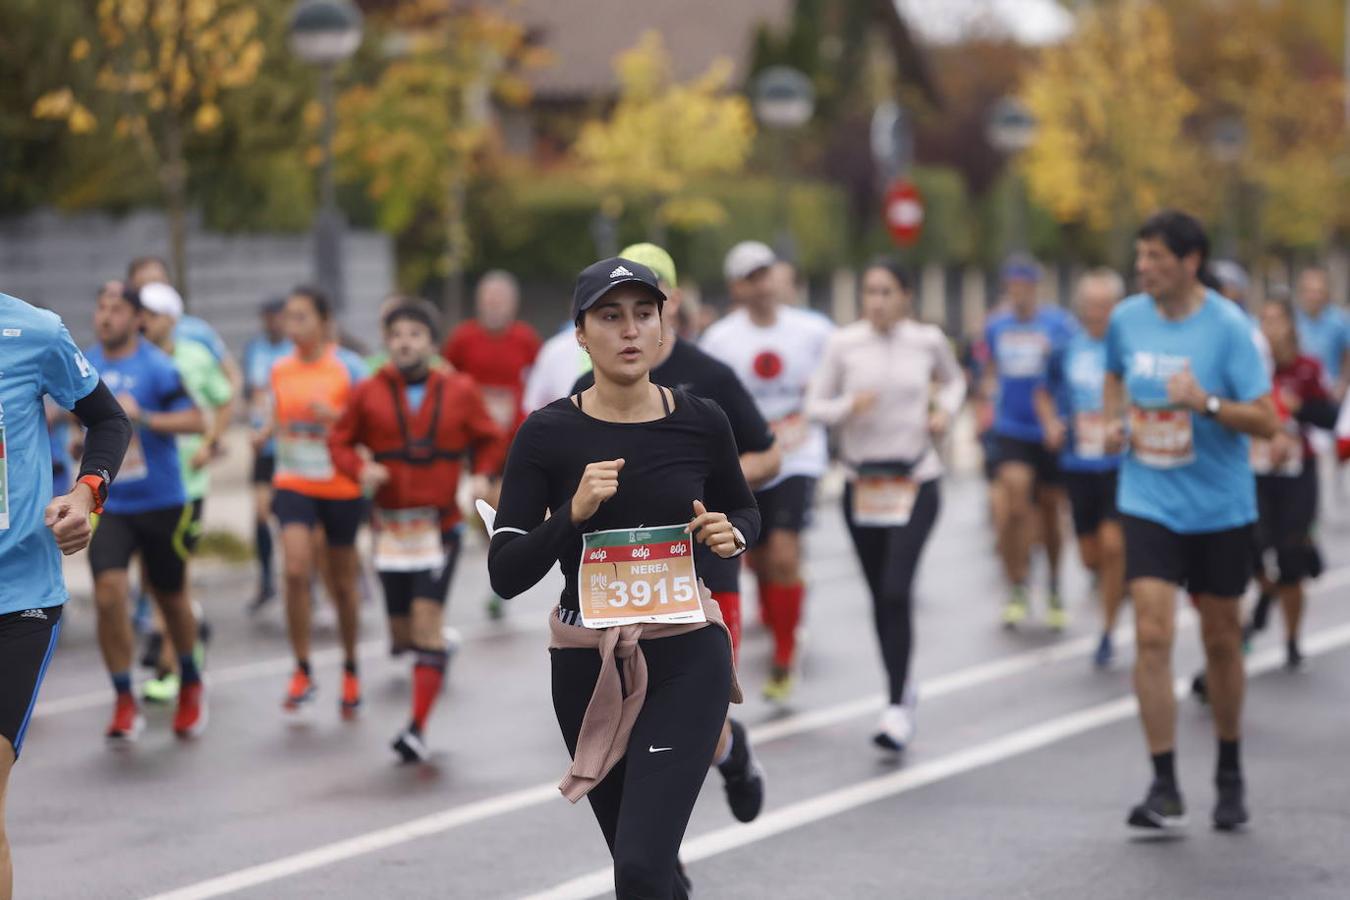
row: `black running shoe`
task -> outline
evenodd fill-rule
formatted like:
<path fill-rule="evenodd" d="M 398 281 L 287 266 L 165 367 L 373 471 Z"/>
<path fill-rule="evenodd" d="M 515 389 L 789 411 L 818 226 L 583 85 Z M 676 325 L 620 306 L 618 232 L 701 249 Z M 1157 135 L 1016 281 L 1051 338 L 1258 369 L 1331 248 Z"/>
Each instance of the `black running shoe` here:
<path fill-rule="evenodd" d="M 155 670 L 159 668 L 159 663 L 163 648 L 163 636 L 160 632 L 151 632 L 146 635 L 142 652 L 139 662 L 143 668 Z"/>
<path fill-rule="evenodd" d="M 1194 676 L 1191 685 L 1191 693 L 1200 703 L 1208 703 L 1206 673 L 1202 671 Z"/>
<path fill-rule="evenodd" d="M 1292 641 L 1287 643 L 1286 652 L 1286 660 L 1285 667 L 1288 671 L 1295 672 L 1302 671 L 1305 667 L 1305 658 L 1296 642 Z"/>
<path fill-rule="evenodd" d="M 1175 783 L 1156 779 L 1152 782 L 1144 802 L 1132 808 L 1127 821 L 1129 826 L 1140 829 L 1146 829 L 1163 832 L 1184 827 L 1187 821 L 1183 799 Z"/>
<path fill-rule="evenodd" d="M 402 762 L 406 764 L 425 762 L 430 758 L 430 753 L 420 733 L 410 726 L 402 731 L 391 745 L 393 750 L 398 754 Z"/>
<path fill-rule="evenodd" d="M 1247 824 L 1249 816 L 1245 803 L 1245 785 L 1240 772 L 1219 772 L 1215 781 L 1217 797 L 1213 813 L 1213 824 L 1215 829 L 1221 831 L 1233 831 Z"/>
<path fill-rule="evenodd" d="M 730 757 L 718 767 L 725 780 L 725 789 L 729 806 L 735 818 L 742 823 L 749 823 L 758 816 L 763 806 L 765 793 L 765 777 L 749 743 L 745 728 L 735 720 L 730 720 L 732 736 L 732 745 Z"/>
<path fill-rule="evenodd" d="M 1269 613 L 1275 597 L 1271 593 L 1262 592 L 1253 610 L 1250 626 L 1253 632 L 1263 632 L 1268 624 Z"/>

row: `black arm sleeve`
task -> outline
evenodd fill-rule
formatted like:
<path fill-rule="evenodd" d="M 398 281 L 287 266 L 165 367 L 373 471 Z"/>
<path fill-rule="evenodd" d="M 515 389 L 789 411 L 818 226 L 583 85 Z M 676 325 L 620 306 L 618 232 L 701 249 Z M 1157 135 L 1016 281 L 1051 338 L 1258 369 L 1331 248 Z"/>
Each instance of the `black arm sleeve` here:
<path fill-rule="evenodd" d="M 1334 430 L 1339 414 L 1339 409 L 1335 403 L 1329 399 L 1324 398 L 1306 399 L 1301 405 L 1299 410 L 1294 417 L 1298 422 L 1327 430 Z"/>
<path fill-rule="evenodd" d="M 100 470 L 106 470 L 111 481 L 116 476 L 132 436 L 132 426 L 121 406 L 101 378 L 95 388 L 73 406 L 73 412 L 87 430 L 79 475 L 100 474 Z"/>
<path fill-rule="evenodd" d="M 488 562 L 490 581 L 493 591 L 501 597 L 509 599 L 531 588 L 544 577 L 578 534 L 567 511 L 545 519 L 549 499 L 547 475 L 539 457 L 541 442 L 539 432 L 528 419 L 513 442 L 503 476 L 501 495 L 494 533 L 489 547 Z"/>
<path fill-rule="evenodd" d="M 748 546 L 753 547 L 757 541 L 761 527 L 761 518 L 754 496 L 744 477 L 734 436 L 729 422 L 724 412 L 716 404 L 708 403 L 707 408 L 714 421 L 711 429 L 709 449 L 712 465 L 711 473 L 706 483 L 705 505 L 710 512 L 723 512 L 735 527 L 739 529 Z"/>

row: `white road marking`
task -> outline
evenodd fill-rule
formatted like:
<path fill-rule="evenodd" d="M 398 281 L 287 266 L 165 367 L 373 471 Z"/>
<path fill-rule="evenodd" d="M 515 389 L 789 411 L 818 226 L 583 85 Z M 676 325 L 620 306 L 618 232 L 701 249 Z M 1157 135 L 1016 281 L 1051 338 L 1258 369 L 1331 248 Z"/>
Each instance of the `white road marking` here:
<path fill-rule="evenodd" d="M 885 799 L 990 765 L 1135 716 L 1137 707 L 1134 695 L 1128 695 L 1039 723 L 892 774 L 862 781 L 764 814 L 750 824 L 725 827 L 685 841 L 680 856 L 687 863 L 704 859 L 764 840 L 777 835 Z M 606 866 L 530 896 L 525 900 L 581 900 L 613 892 L 613 869 Z M 1304 653 L 1312 657 L 1350 644 L 1350 623 L 1307 636 Z M 1248 673 L 1255 676 L 1278 668 L 1285 662 L 1282 649 L 1273 648 L 1249 658 Z M 1189 679 L 1179 678 L 1174 687 L 1179 697 L 1189 692 Z"/>
<path fill-rule="evenodd" d="M 260 885 L 528 807 L 554 801 L 559 797 L 555 783 L 549 782 L 433 814 L 215 877 L 149 898 L 153 900 L 205 900 Z M 1096 638 L 1088 636 L 962 669 L 919 683 L 920 698 L 934 699 L 1081 656 L 1095 649 Z M 822 728 L 878 711 L 884 699 L 878 694 L 750 728 L 750 737 L 759 744 Z M 981 745 L 881 779 L 886 784 L 900 777 L 914 778 L 916 773 L 970 756 L 988 745 Z M 1350 565 L 1329 571 L 1309 592 L 1315 593 L 1350 584 Z M 1327 651 L 1326 635 L 1345 633 L 1336 646 L 1350 641 L 1350 624 L 1307 638 L 1307 654 Z M 804 806 L 800 803 L 764 815 L 749 826 L 739 825 L 725 831 L 731 835 L 754 829 L 763 821 L 779 822 L 778 817 Z M 1272 668 L 1276 663 L 1265 664 L 1268 654 L 1255 655 L 1250 663 L 1253 672 Z M 1179 626 L 1193 626 L 1196 617 L 1188 606 L 1179 610 Z M 608 887 L 586 894 L 566 893 L 557 896 L 590 896 L 612 889 L 612 873 L 605 869 Z M 825 795 L 819 801 L 838 794 L 868 789 L 869 781 Z M 688 849 L 723 832 L 715 832 L 685 843 Z M 938 777 L 944 778 L 988 763 L 978 762 Z M 1132 696 L 1105 704 L 1128 703 L 1127 712 L 1134 710 Z M 1061 720 L 1053 720 L 1026 730 L 1034 733 Z M 1090 713 L 1095 707 L 1063 718 L 1072 720 Z M 1025 747 L 1031 749 L 1062 738 L 1055 738 Z M 990 743 L 1013 740 L 1020 731 Z M 593 873 L 566 885 L 598 877 Z M 1089 729 L 1081 725 L 1063 736 Z M 904 786 L 890 793 L 914 789 Z M 795 824 L 763 835 L 775 834 Z M 1255 669 L 1258 660 L 1265 668 Z M 1100 724 L 1119 719 L 1121 714 Z"/>

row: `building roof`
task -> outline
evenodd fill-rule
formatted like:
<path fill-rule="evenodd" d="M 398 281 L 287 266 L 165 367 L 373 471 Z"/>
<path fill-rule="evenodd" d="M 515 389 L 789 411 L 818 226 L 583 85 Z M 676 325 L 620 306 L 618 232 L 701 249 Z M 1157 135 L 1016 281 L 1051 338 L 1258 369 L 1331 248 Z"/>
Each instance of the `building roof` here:
<path fill-rule="evenodd" d="M 552 54 L 552 63 L 528 74 L 536 99 L 569 99 L 608 94 L 617 86 L 612 62 L 618 53 L 635 45 L 644 31 L 655 30 L 661 34 L 672 59 L 676 78 L 683 81 L 702 73 L 713 61 L 724 57 L 734 63 L 733 81 L 743 82 L 752 59 L 753 42 L 760 25 L 782 28 L 790 22 L 794 0 L 494 0 L 512 17 L 526 24 L 534 40 Z"/>

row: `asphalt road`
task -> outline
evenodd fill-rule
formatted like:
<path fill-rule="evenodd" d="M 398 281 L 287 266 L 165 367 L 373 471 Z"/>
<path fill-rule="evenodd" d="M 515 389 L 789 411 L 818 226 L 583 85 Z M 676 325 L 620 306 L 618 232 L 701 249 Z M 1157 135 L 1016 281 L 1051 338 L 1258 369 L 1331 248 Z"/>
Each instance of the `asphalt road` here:
<path fill-rule="evenodd" d="M 1256 643 L 1244 741 L 1253 823 L 1244 834 L 1218 835 L 1208 828 L 1214 746 L 1205 709 L 1187 700 L 1180 709 L 1179 769 L 1193 821 L 1184 840 L 1133 842 L 1122 823 L 1148 783 L 1149 769 L 1131 698 L 1129 616 L 1121 623 L 1119 664 L 1107 673 L 1090 669 L 1097 619 L 1076 559 L 1065 569 L 1073 626 L 1059 638 L 1035 623 L 1009 634 L 996 625 L 1002 593 L 978 481 L 948 483 L 943 513 L 920 575 L 918 624 L 919 736 L 902 762 L 888 761 L 869 744 L 883 686 L 864 589 L 834 504 L 823 505 L 810 535 L 808 625 L 802 678 L 791 711 L 776 711 L 759 700 L 770 646 L 749 597 L 741 676 L 749 697 L 735 713 L 750 725 L 769 776 L 769 803 L 759 821 L 747 827 L 731 819 L 714 772 L 692 819 L 683 853 L 699 897 L 1342 897 L 1350 895 L 1350 778 L 1346 778 L 1350 660 L 1350 506 L 1332 510 L 1321 532 L 1329 570 L 1313 591 L 1305 639 L 1312 664 L 1298 675 L 1282 671 L 1278 623 Z M 362 654 L 368 705 L 360 722 L 342 724 L 335 708 L 338 665 L 331 623 L 321 630 L 315 662 L 322 700 L 302 725 L 286 721 L 279 708 L 290 666 L 279 609 L 252 620 L 242 611 L 252 592 L 247 573 L 213 571 L 195 579 L 213 623 L 210 730 L 195 743 L 172 738 L 169 710 L 150 710 L 150 727 L 136 748 L 111 752 L 100 737 L 112 704 L 87 608 L 74 603 L 9 794 L 9 824 L 19 898 L 394 897 L 590 897 L 608 892 L 608 856 L 588 808 L 571 806 L 554 790 L 567 762 L 549 701 L 545 624 L 556 581 L 513 601 L 506 622 L 485 620 L 485 559 L 480 545 L 466 552 L 451 595 L 451 620 L 466 636 L 428 734 L 438 758 L 427 767 L 398 767 L 387 745 L 407 715 L 408 663 L 388 659 L 380 606 L 365 606 Z M 1188 676 L 1200 655 L 1193 619 L 1183 609 L 1176 674 Z"/>

